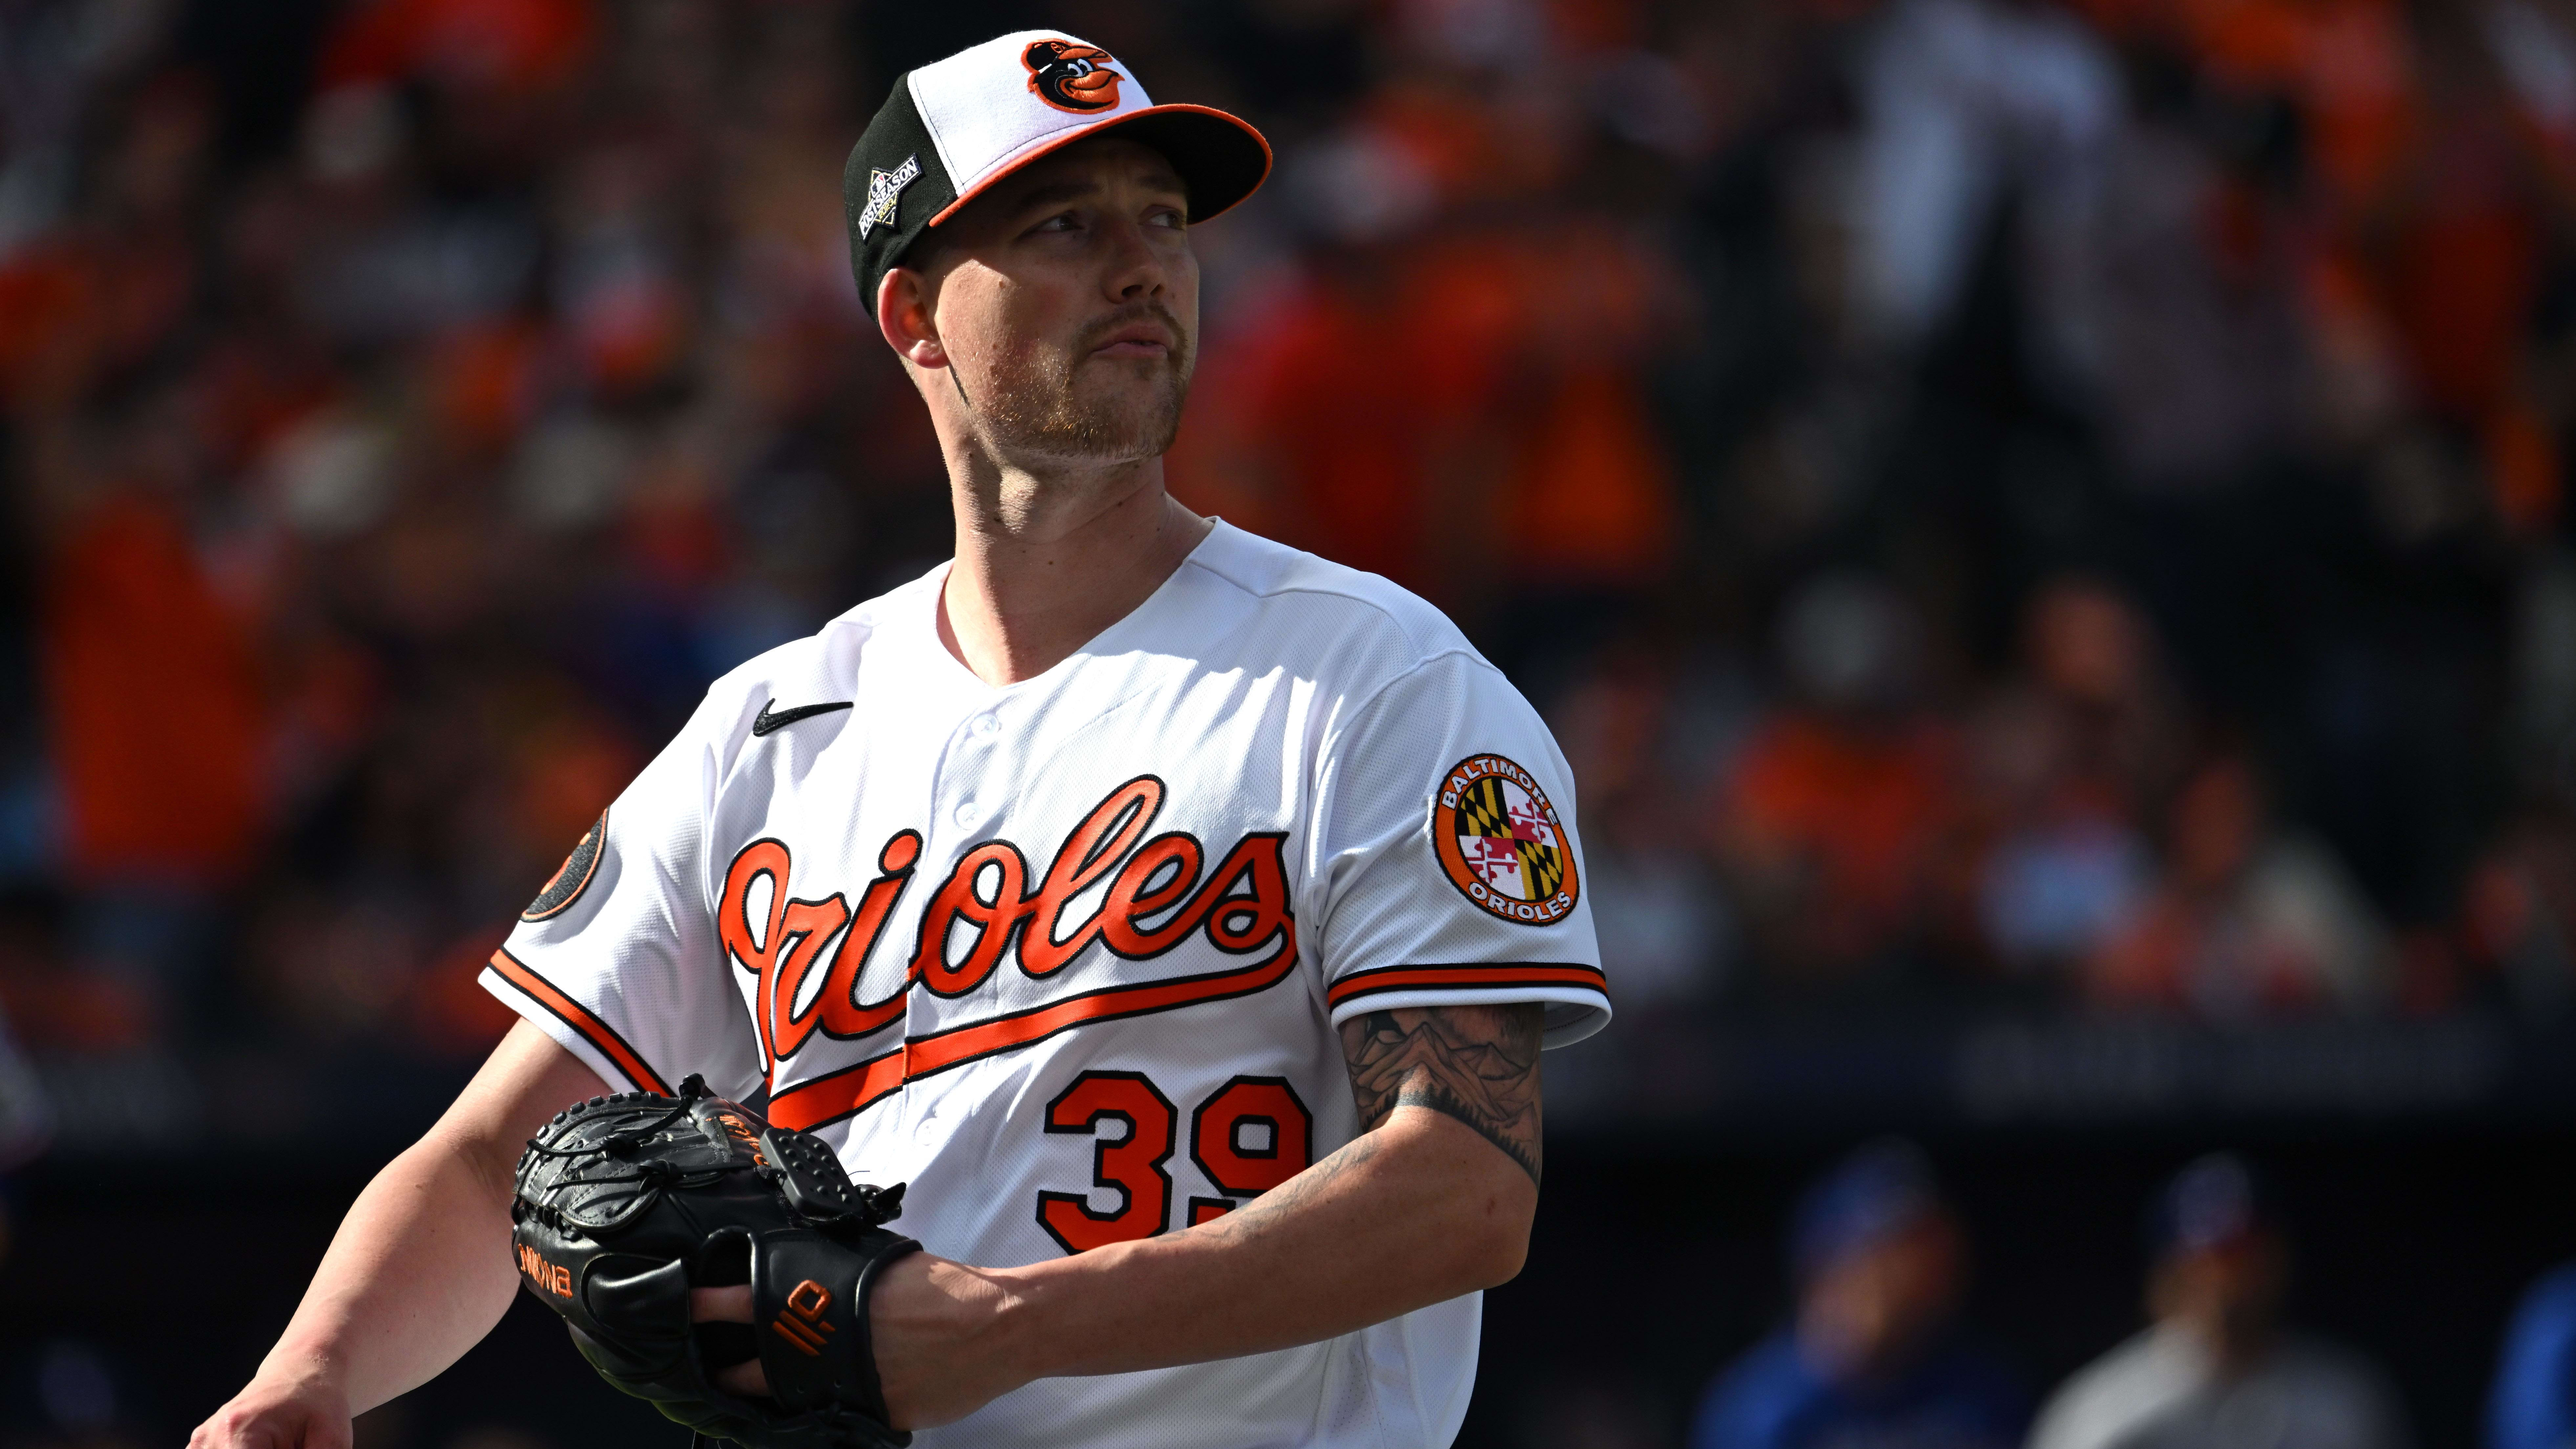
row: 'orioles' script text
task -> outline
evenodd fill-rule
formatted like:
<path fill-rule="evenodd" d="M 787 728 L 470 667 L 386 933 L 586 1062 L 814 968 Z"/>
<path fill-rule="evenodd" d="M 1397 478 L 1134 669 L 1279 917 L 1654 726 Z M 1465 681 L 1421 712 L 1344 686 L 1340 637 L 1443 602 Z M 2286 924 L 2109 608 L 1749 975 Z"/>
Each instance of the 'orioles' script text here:
<path fill-rule="evenodd" d="M 1276 944 L 1284 957 L 1297 947 L 1281 831 L 1248 833 L 1208 869 L 1206 847 L 1186 831 L 1147 835 L 1166 798 L 1165 782 L 1147 774 L 1114 789 L 1079 822 L 1038 872 L 1015 842 L 993 839 L 968 848 L 929 897 L 904 976 L 887 996 L 872 1002 L 859 996 L 861 977 L 919 863 L 922 839 L 917 831 L 901 830 L 879 851 L 878 872 L 853 906 L 841 892 L 811 900 L 791 896 L 791 848 L 773 837 L 747 844 L 730 863 L 717 923 L 729 959 L 758 978 L 756 1014 L 764 1050 L 772 1063 L 793 1057 L 816 1031 L 844 1040 L 883 1029 L 903 1016 L 905 994 L 917 984 L 942 997 L 964 996 L 985 982 L 1015 948 L 1018 968 L 1032 980 L 1053 977 L 1095 944 L 1126 960 L 1158 958 L 1201 932 L 1219 951 L 1242 956 Z M 1097 906 L 1069 921 L 1074 901 L 1105 881 Z M 753 885 L 768 878 L 766 911 L 752 915 Z M 808 1000 L 808 983 L 819 969 L 824 978 Z"/>

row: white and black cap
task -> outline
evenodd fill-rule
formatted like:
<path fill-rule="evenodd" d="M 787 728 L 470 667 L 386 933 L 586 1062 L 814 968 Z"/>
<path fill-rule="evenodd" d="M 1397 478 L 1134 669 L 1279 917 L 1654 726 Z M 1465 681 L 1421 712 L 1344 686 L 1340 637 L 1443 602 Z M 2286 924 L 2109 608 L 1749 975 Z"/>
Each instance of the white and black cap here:
<path fill-rule="evenodd" d="M 1188 104 L 1153 104 L 1128 68 L 1105 51 L 1058 31 L 1026 31 L 998 37 L 902 75 L 856 145 L 845 166 L 844 191 L 853 268 L 864 303 L 873 306 L 881 280 L 923 230 L 946 220 L 965 203 L 1017 168 L 1071 143 L 1111 130 L 1163 152 L 1187 186 L 1193 223 L 1234 207 L 1260 185 L 1272 165 L 1269 144 L 1251 124 L 1218 109 Z"/>

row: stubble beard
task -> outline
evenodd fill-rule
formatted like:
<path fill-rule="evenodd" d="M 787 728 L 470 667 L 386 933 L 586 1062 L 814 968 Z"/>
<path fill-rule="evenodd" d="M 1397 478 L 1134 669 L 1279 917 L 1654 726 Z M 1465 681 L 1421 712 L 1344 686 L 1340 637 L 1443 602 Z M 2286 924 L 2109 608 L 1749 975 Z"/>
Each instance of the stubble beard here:
<path fill-rule="evenodd" d="M 1040 352 L 1002 361 L 969 394 L 962 378 L 958 383 L 990 444 L 1001 457 L 1056 464 L 1110 464 L 1140 461 L 1167 453 L 1175 442 L 1194 364 L 1193 341 L 1166 308 L 1152 306 L 1125 311 L 1087 327 L 1069 350 Z M 1147 319 L 1161 323 L 1175 342 L 1162 359 L 1090 359 L 1099 341 L 1119 328 Z M 1150 367 L 1149 385 L 1140 390 L 1129 380 Z"/>

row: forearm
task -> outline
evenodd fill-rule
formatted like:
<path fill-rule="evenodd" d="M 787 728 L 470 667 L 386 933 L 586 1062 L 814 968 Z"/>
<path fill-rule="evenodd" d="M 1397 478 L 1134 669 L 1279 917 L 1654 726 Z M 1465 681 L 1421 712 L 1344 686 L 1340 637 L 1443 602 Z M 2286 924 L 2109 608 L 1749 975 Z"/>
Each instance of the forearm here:
<path fill-rule="evenodd" d="M 1007 1305 L 997 1316 L 1000 1355 L 1024 1378 L 1121 1372 L 1244 1355 L 1320 1341 L 1507 1280 L 1519 1270 L 1537 1184 L 1470 1127 L 1427 1108 L 1403 1108 L 1382 1124 L 1246 1207 L 1200 1227 L 994 1273 Z"/>
<path fill-rule="evenodd" d="M 351 1412 L 362 1412 L 429 1380 L 481 1339 L 506 1311 L 517 1282 L 509 1257 L 508 1183 L 494 1183 L 472 1152 L 435 1133 L 394 1159 L 359 1196 L 341 1225 L 288 1327 L 259 1369 L 261 1378 L 330 1379 L 345 1393 Z"/>
<path fill-rule="evenodd" d="M 1325 1340 L 1510 1279 L 1520 1268 L 1537 1199 L 1540 1172 L 1539 1007 L 1520 1005 L 1373 1011 L 1341 1025 L 1361 1135 L 1246 1206 L 1197 1227 L 1011 1268 L 983 1268 L 922 1254 L 890 1264 L 870 1295 L 871 1343 L 894 1424 L 916 1429 L 951 1422 L 1000 1395 L 1039 1378 L 1128 1372 L 1229 1358 Z M 695 1289 L 696 1317 L 751 1322 L 748 1288 Z M 717 1375 L 734 1392 L 766 1393 L 764 1370 L 748 1363 Z"/>

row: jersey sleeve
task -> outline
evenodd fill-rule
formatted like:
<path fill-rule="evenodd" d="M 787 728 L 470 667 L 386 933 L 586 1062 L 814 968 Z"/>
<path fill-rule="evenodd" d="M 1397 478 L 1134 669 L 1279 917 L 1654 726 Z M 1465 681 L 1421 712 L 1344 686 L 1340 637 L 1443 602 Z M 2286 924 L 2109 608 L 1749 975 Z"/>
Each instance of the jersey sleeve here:
<path fill-rule="evenodd" d="M 1576 835 L 1573 781 L 1550 733 L 1521 695 L 1487 662 L 1463 652 L 1440 656 L 1409 671 L 1360 704 L 1345 728 L 1327 736 L 1319 765 L 1311 849 L 1317 888 L 1315 952 L 1333 1024 L 1370 1010 L 1468 1004 L 1545 1003 L 1547 1047 L 1570 1044 L 1606 1025 L 1610 1010 Z"/>
<path fill-rule="evenodd" d="M 735 720 L 712 699 L 621 793 L 526 910 L 482 974 L 480 984 L 596 1070 L 615 1089 L 635 1088 L 669 1094 L 687 1074 L 701 1073 L 715 1090 L 738 1098 L 759 1086 L 763 1073 L 751 1022 L 718 948 L 704 869 L 708 821 L 719 776 L 716 743 Z"/>

